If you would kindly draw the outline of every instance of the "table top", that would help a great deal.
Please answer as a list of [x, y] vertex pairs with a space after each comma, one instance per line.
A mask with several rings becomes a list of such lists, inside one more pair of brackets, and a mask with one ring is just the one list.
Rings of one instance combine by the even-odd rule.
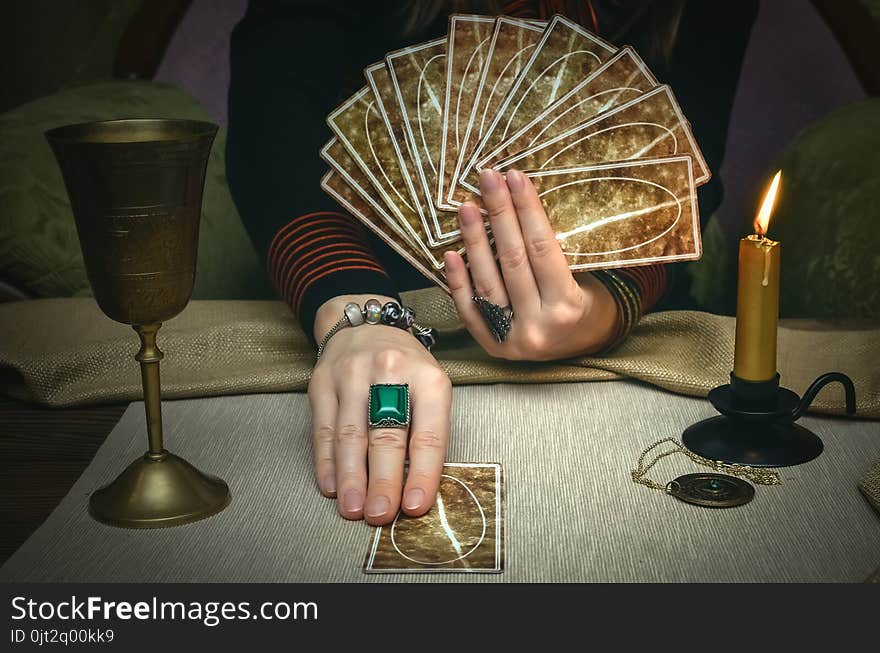
[[[143, 403], [131, 404], [88, 468], [53, 513], [0, 570], [1, 581], [260, 582], [409, 582], [862, 581], [880, 565], [880, 518], [856, 488], [859, 478], [880, 456], [880, 422], [806, 416], [798, 422], [821, 436], [826, 449], [819, 458], [803, 465], [781, 469], [782, 486], [757, 487], [755, 499], [747, 505], [723, 510], [696, 507], [632, 482], [629, 474], [643, 448], [664, 437], [678, 437], [687, 425], [715, 414], [708, 401], [676, 395], [631, 381], [519, 385], [496, 384], [455, 387], [448, 461], [498, 462], [504, 466], [505, 570], [500, 574], [366, 575], [362, 567], [374, 530], [362, 522], [348, 522], [337, 516], [335, 502], [318, 494], [312, 474], [309, 401], [304, 393], [235, 396], [163, 402], [166, 446], [205, 471], [219, 475], [229, 483], [234, 499], [221, 514], [193, 524], [168, 529], [134, 530], [112, 528], [93, 521], [86, 512], [89, 492], [113, 479], [129, 462], [143, 453], [146, 442]], [[656, 465], [650, 476], [663, 483], [681, 474], [706, 471], [683, 456], [669, 456]]]

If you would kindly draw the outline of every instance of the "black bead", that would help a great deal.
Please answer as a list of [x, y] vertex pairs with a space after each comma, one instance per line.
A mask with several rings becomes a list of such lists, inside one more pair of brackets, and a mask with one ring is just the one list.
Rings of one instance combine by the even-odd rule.
[[438, 333], [435, 328], [430, 328], [423, 331], [420, 331], [415, 334], [416, 338], [427, 348], [429, 349], [437, 343]]
[[404, 307], [401, 314], [398, 319], [395, 325], [403, 329], [410, 329], [415, 320], [415, 314], [414, 310], [408, 307]]
[[381, 308], [381, 319], [382, 323], [391, 326], [396, 326], [402, 315], [403, 311], [400, 305], [395, 302], [388, 302]]

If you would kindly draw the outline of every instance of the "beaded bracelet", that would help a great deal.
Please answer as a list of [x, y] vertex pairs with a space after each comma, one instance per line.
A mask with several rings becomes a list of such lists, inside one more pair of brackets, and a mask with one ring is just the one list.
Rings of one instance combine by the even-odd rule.
[[317, 349], [317, 358], [320, 358], [327, 343], [333, 335], [343, 328], [350, 326], [358, 326], [364, 324], [383, 324], [407, 330], [413, 329], [412, 334], [430, 351], [437, 341], [439, 333], [433, 328], [420, 325], [415, 322], [415, 311], [409, 307], [403, 307], [396, 302], [387, 302], [383, 307], [377, 299], [370, 299], [364, 305], [363, 309], [355, 302], [348, 302], [343, 309], [343, 317], [332, 326], [322, 339]]

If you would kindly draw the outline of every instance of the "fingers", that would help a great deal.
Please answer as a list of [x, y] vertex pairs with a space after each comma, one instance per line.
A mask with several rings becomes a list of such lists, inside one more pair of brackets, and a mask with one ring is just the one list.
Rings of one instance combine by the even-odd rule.
[[[510, 193], [504, 179], [499, 172], [487, 168], [480, 173], [480, 183], [484, 205], [488, 213], [502, 275], [512, 304], [518, 313], [525, 314], [537, 308], [540, 301], [537, 285], [532, 272], [516, 212]], [[471, 266], [473, 261], [469, 250], [468, 255]]]
[[469, 269], [475, 293], [488, 299], [494, 303], [504, 306], [508, 304], [509, 300], [504, 281], [495, 259], [479, 209], [473, 202], [465, 202], [459, 209], [458, 214], [462, 238], [468, 255]]
[[336, 422], [338, 402], [332, 380], [323, 371], [313, 373], [308, 389], [308, 395], [312, 416], [312, 431], [314, 466], [316, 481], [321, 491], [326, 497], [336, 497], [336, 479], [334, 450], [335, 446]]
[[407, 441], [407, 428], [380, 428], [369, 430], [369, 476], [367, 498], [364, 509], [364, 518], [368, 523], [379, 525], [391, 522], [399, 510]]
[[569, 296], [577, 284], [568, 267], [568, 263], [552, 228], [537, 192], [531, 180], [519, 171], [511, 170], [506, 173], [506, 179], [513, 205], [516, 211], [527, 257], [543, 303], [554, 303]]
[[472, 299], [473, 291], [469, 273], [461, 257], [457, 252], [447, 251], [444, 255], [445, 269], [447, 276], [447, 283], [458, 314], [465, 326], [473, 337], [488, 353], [492, 354], [496, 347], [496, 342], [488, 327], [482, 317]]
[[[377, 420], [386, 417], [411, 422], [415, 430], [410, 447], [412, 469], [408, 477], [405, 512], [421, 516], [433, 505], [439, 485], [448, 440], [451, 405], [451, 383], [444, 372], [408, 347], [412, 344], [398, 348], [391, 343], [379, 340], [370, 352], [372, 341], [367, 341], [367, 350], [356, 350], [326, 366], [318, 366], [310, 381], [308, 395], [312, 411], [315, 472], [318, 484], [325, 496], [336, 496], [338, 513], [349, 520], [364, 519], [372, 525], [391, 524], [401, 509], [410, 427], [370, 427], [370, 384], [407, 385], [409, 397], [408, 415], [400, 416], [394, 409], [396, 396], [381, 395], [379, 389], [375, 394], [381, 407]], [[419, 406], [419, 396], [424, 397], [424, 405]]]
[[[364, 511], [364, 517], [367, 522], [377, 525], [390, 523], [399, 511], [408, 433], [408, 428], [377, 428], [369, 430], [369, 476], [367, 496]], [[374, 383], [404, 384], [407, 363], [405, 353], [395, 350], [383, 350], [375, 357]], [[410, 396], [410, 416], [413, 412], [414, 398]], [[411, 385], [407, 391], [412, 392]]]
[[367, 406], [371, 371], [367, 357], [352, 356], [341, 364], [341, 373], [336, 380], [336, 392], [339, 399], [335, 433], [335, 450], [337, 507], [340, 514], [347, 519], [358, 519], [362, 518], [367, 485], [366, 461], [368, 444], [367, 435]]
[[417, 407], [413, 412], [409, 446], [410, 462], [402, 502], [403, 511], [412, 516], [419, 516], [427, 512], [433, 504], [439, 487], [449, 437], [452, 391], [450, 379], [440, 368], [430, 368], [413, 383], [413, 399]]

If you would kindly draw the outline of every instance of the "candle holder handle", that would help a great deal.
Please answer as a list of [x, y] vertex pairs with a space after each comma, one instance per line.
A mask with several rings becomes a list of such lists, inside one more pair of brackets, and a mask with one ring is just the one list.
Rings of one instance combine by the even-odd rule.
[[831, 382], [840, 382], [844, 388], [846, 414], [853, 415], [856, 411], [855, 387], [851, 379], [841, 372], [829, 372], [820, 376], [809, 386], [802, 398], [788, 388], [780, 387], [778, 374], [772, 379], [760, 382], [746, 381], [731, 374], [731, 383], [719, 386], [709, 392], [708, 399], [720, 415], [695, 423], [687, 428], [682, 435], [682, 442], [690, 451], [712, 460], [761, 467], [791, 466], [810, 461], [822, 453], [824, 446], [821, 439], [808, 429], [795, 423], [807, 410], [822, 388]]
[[844, 374], [839, 372], [828, 372], [817, 378], [808, 388], [805, 392], [800, 402], [792, 412], [790, 420], [795, 421], [801, 417], [808, 409], [812, 402], [823, 387], [829, 383], [840, 382], [843, 386], [845, 394], [845, 410], [847, 415], [854, 415], [856, 411], [856, 407], [855, 388], [852, 380]]

